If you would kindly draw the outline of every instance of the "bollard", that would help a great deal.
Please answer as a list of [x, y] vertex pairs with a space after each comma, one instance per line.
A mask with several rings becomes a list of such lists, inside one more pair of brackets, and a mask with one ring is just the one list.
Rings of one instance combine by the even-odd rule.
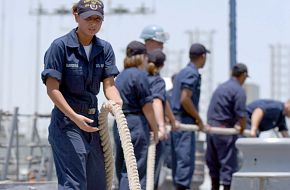
[[231, 190], [245, 190], [243, 189], [252, 190], [282, 190], [289, 189], [290, 185], [290, 139], [286, 139], [270, 138], [266, 139], [256, 138], [239, 138], [236, 143], [237, 148], [241, 151], [243, 160], [242, 165], [239, 171], [233, 174]]

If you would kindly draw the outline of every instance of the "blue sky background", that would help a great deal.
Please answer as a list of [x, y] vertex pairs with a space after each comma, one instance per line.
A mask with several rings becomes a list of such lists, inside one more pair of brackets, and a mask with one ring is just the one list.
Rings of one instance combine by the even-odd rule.
[[[121, 71], [124, 54], [123, 50], [130, 41], [138, 38], [143, 27], [149, 24], [157, 24], [163, 26], [170, 34], [170, 39], [165, 46], [168, 51], [185, 51], [182, 55], [182, 63], [169, 63], [185, 65], [188, 61], [187, 56], [189, 45], [189, 38], [185, 31], [198, 29], [205, 31], [215, 31], [214, 36], [212, 53], [214, 73], [213, 77], [214, 87], [228, 78], [229, 64], [229, 0], [184, 0], [180, 1], [166, 0], [111, 0], [111, 6], [115, 7], [119, 5], [135, 10], [140, 4], [155, 8], [155, 13], [147, 15], [105, 15], [105, 20], [101, 31], [98, 36], [110, 42], [115, 50], [118, 66]], [[72, 15], [62, 16], [41, 16], [41, 34], [40, 49], [36, 51], [36, 17], [31, 14], [36, 9], [38, 0], [27, 0], [17, 1], [1, 0], [0, 7], [0, 59], [0, 109], [11, 110], [15, 106], [19, 106], [21, 112], [30, 113], [34, 112], [35, 94], [36, 70], [41, 71], [43, 67], [43, 56], [53, 39], [65, 34], [76, 26]], [[238, 61], [248, 65], [251, 77], [248, 82], [260, 85], [260, 97], [265, 98], [270, 98], [270, 52], [269, 45], [279, 43], [288, 45], [290, 42], [289, 38], [290, 30], [290, 0], [237, 0], [237, 40]], [[52, 105], [46, 94], [45, 86], [41, 84], [39, 72], [37, 83], [39, 90], [39, 112], [48, 113], [51, 109]], [[47, 1], [41, 0], [43, 8], [50, 12], [62, 6], [70, 8], [74, 0], [51, 0]], [[36, 60], [36, 52], [40, 53], [40, 59]], [[104, 1], [107, 12], [109, 1]]]

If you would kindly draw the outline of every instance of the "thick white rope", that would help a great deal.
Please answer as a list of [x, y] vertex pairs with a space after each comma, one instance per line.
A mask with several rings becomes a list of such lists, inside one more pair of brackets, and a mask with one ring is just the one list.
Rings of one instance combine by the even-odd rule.
[[105, 168], [106, 174], [106, 178], [107, 190], [111, 190], [112, 188], [113, 179], [114, 171], [114, 161], [112, 148], [110, 140], [109, 132], [108, 127], [108, 113], [110, 113], [106, 110], [104, 105], [103, 105], [100, 112], [99, 117], [99, 129], [100, 138], [104, 156]]
[[130, 190], [141, 190], [141, 188], [137, 166], [136, 158], [135, 157], [133, 145], [132, 145], [130, 132], [128, 128], [126, 119], [124, 115], [120, 106], [113, 101], [109, 101], [104, 103], [101, 109], [99, 116], [99, 122], [100, 136], [102, 143], [105, 161], [106, 177], [107, 185], [107, 189], [110, 190], [112, 189], [114, 162], [112, 148], [110, 140], [107, 121], [108, 121], [108, 110], [105, 108], [109, 106], [112, 108], [112, 113], [114, 116], [116, 121], [121, 143], [123, 149], [126, 166], [128, 175], [129, 185]]
[[[240, 134], [240, 126], [236, 126], [233, 128], [229, 128], [211, 127], [205, 127], [204, 131], [203, 132], [211, 134], [228, 135], [235, 135]], [[190, 124], [179, 124], [179, 129], [177, 130], [186, 131], [198, 131], [199, 129], [200, 128], [196, 125]], [[241, 135], [248, 137], [250, 137], [250, 130], [244, 130], [243, 134]]]
[[[149, 149], [148, 147], [147, 166], [147, 175], [146, 186], [146, 190], [153, 190], [154, 188], [154, 173], [156, 149], [156, 145], [153, 139], [153, 137], [151, 134]], [[240, 127], [239, 126], [235, 126], [235, 128], [230, 128], [210, 127], [206, 127], [204, 131], [203, 132], [211, 134], [230, 135], [234, 135], [239, 134]], [[199, 127], [197, 125], [189, 124], [179, 124], [178, 129], [178, 130], [183, 131], [199, 131]], [[244, 130], [243, 135], [247, 137], [250, 137], [250, 130]], [[168, 131], [170, 131], [171, 130], [171, 126], [166, 126]]]
[[150, 135], [150, 143], [148, 148], [147, 161], [146, 181], [146, 190], [153, 190], [154, 188], [154, 177], [155, 165], [156, 149], [156, 145], [154, 140], [154, 136], [152, 132]]

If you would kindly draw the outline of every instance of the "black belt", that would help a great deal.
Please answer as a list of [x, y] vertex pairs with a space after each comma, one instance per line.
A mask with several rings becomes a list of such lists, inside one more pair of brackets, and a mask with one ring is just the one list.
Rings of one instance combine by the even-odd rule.
[[184, 112], [180, 112], [176, 113], [173, 113], [174, 115], [179, 116], [187, 116], [192, 117], [190, 115]]
[[96, 113], [97, 113], [97, 108], [95, 107], [90, 108], [75, 106], [71, 106], [74, 111], [79, 113], [83, 113], [87, 114], [92, 115]]
[[143, 115], [143, 112], [124, 112], [124, 115]]

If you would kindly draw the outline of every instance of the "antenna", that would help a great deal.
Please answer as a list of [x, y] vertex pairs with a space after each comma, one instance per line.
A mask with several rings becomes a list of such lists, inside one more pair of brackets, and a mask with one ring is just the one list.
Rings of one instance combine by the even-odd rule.
[[113, 7], [112, 4], [112, 0], [109, 0], [108, 3], [109, 10], [104, 14], [109, 15], [120, 15], [135, 14], [139, 14], [143, 15], [150, 14], [154, 14], [156, 9], [155, 7], [155, 3], [154, 3], [150, 6], [146, 5], [144, 2], [140, 4], [140, 5], [135, 8], [135, 10], [132, 10], [122, 4], [120, 4], [117, 6]]
[[42, 28], [41, 21], [41, 17], [50, 15], [53, 16], [58, 16], [56, 15], [62, 16], [71, 14], [71, 13], [70, 9], [66, 9], [63, 7], [56, 9], [51, 12], [47, 11], [48, 10], [43, 9], [42, 5], [41, 0], [38, 0], [37, 3], [37, 9], [33, 11], [30, 11], [30, 15], [32, 15], [36, 16], [36, 48], [35, 67], [35, 81], [34, 100], [34, 110], [35, 114], [37, 114], [39, 107], [39, 96], [40, 76], [40, 65], [41, 65], [40, 57], [41, 51], [40, 53], [41, 47], [41, 26]]
[[0, 40], [1, 44], [0, 55], [0, 65], [2, 69], [0, 70], [3, 72], [0, 72], [0, 91], [1, 89], [0, 98], [0, 109], [4, 108], [3, 107], [3, 100], [4, 80], [3, 74], [4, 76], [4, 63], [5, 59], [4, 55], [5, 45], [4, 41], [5, 37], [5, 29], [4, 31], [5, 25], [5, 0], [2, 1], [1, 22], [1, 33]]

